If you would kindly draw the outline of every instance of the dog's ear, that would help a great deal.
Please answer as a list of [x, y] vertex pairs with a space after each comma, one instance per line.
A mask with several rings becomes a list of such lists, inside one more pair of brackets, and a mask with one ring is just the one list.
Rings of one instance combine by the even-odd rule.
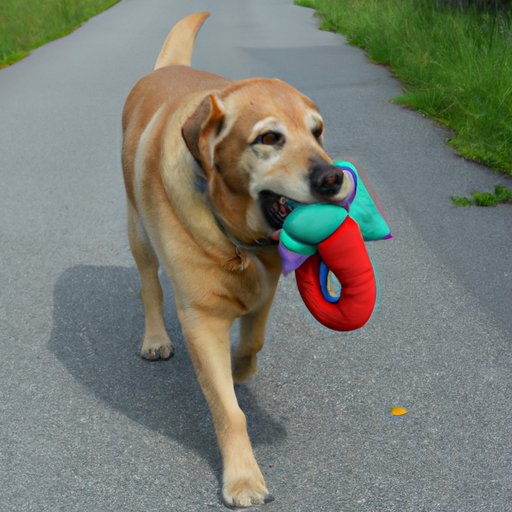
[[224, 125], [225, 111], [222, 102], [218, 96], [213, 94], [206, 97], [200, 104], [192, 115], [188, 119], [182, 127], [182, 135], [186, 144], [192, 155], [208, 169], [212, 169], [214, 162], [214, 144]]

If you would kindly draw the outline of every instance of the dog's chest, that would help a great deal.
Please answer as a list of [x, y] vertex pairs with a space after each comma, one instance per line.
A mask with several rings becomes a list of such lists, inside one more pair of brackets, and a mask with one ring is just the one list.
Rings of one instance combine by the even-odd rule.
[[259, 309], [270, 299], [274, 292], [279, 276], [279, 270], [273, 266], [269, 266], [269, 262], [251, 254], [241, 253], [237, 262], [232, 261], [231, 265], [238, 265], [238, 270], [230, 272], [231, 276], [229, 286], [233, 295], [239, 303], [243, 314]]

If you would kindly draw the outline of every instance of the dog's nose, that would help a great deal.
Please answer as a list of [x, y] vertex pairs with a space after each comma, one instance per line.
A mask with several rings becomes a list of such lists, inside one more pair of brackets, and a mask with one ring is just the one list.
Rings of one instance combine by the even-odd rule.
[[311, 190], [316, 195], [328, 198], [335, 195], [340, 191], [343, 181], [344, 173], [339, 167], [323, 162], [313, 164], [310, 175]]

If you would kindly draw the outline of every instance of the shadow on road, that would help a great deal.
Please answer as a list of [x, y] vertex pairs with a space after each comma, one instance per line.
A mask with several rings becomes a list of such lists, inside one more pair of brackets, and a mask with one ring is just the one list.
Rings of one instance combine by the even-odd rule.
[[[59, 277], [54, 290], [54, 321], [49, 347], [73, 376], [109, 406], [121, 412], [129, 418], [195, 451], [206, 460], [216, 474], [220, 477], [221, 463], [207, 406], [198, 384], [184, 343], [171, 299], [166, 306], [166, 325], [177, 352], [170, 361], [152, 363], [142, 360], [137, 354], [143, 331], [143, 310], [138, 296], [139, 284], [135, 269], [120, 267], [76, 266], [67, 270]], [[247, 416], [250, 436], [254, 444], [272, 444], [282, 441], [286, 435], [285, 428], [258, 406], [257, 399], [245, 385], [237, 388], [239, 402]], [[172, 292], [164, 283], [164, 292], [167, 300]]]

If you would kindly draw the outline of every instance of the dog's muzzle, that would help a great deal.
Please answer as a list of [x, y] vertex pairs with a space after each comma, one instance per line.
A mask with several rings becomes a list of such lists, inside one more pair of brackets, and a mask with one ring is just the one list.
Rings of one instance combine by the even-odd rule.
[[[337, 166], [321, 161], [314, 161], [309, 174], [309, 184], [312, 198], [314, 198], [312, 202], [319, 202], [343, 205], [347, 197], [339, 198], [345, 180], [353, 181], [350, 176], [346, 176], [343, 169]], [[281, 229], [285, 220], [294, 208], [303, 204], [286, 196], [278, 194], [269, 190], [265, 190], [259, 193], [260, 206], [266, 221], [273, 229], [277, 230]], [[348, 188], [354, 189], [354, 186]]]
[[326, 162], [315, 162], [312, 166], [310, 174], [310, 185], [312, 194], [320, 200], [328, 200], [339, 193], [343, 184], [344, 174], [342, 169]]

